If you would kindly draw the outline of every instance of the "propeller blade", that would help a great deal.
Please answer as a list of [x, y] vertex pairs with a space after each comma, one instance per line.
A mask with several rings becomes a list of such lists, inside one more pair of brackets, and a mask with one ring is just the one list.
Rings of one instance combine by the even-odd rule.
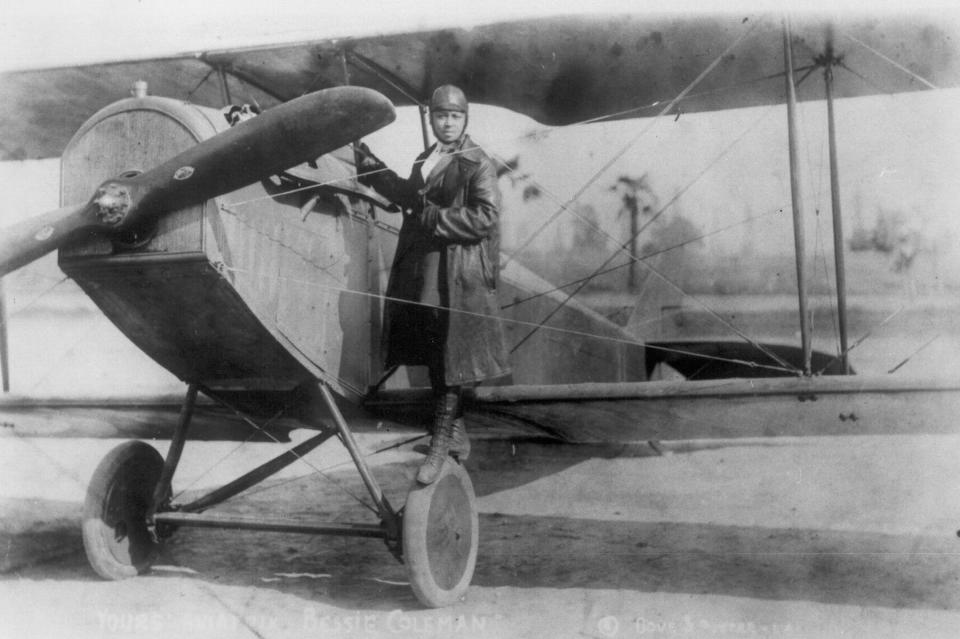
[[107, 180], [98, 189], [89, 203], [50, 211], [3, 230], [0, 240], [0, 277], [61, 246], [69, 239], [83, 230], [94, 232], [126, 229], [152, 221], [166, 213], [224, 194], [344, 146], [392, 122], [396, 115], [392, 103], [378, 92], [360, 87], [347, 86], [322, 90], [289, 101], [208, 139], [154, 168], [133, 177]]
[[128, 185], [133, 195], [133, 203], [126, 224], [132, 226], [158, 213], [173, 210], [229, 192], [344, 146], [392, 122], [396, 116], [392, 103], [378, 92], [360, 87], [346, 86], [323, 90], [297, 98], [269, 110], [193, 147], [155, 168], [137, 176], [115, 182]]
[[88, 211], [89, 205], [79, 205], [60, 208], [31, 218], [0, 230], [0, 277], [27, 264], [57, 248], [69, 237], [82, 228], [89, 226], [90, 212]]

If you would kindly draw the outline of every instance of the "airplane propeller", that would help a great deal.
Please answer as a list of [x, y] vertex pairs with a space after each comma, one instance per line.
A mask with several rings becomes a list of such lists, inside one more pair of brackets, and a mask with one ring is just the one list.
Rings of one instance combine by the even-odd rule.
[[31, 218], [3, 230], [0, 239], [0, 277], [60, 247], [83, 232], [115, 232], [140, 227], [165, 214], [234, 190], [337, 149], [392, 122], [395, 117], [393, 105], [387, 98], [370, 89], [350, 86], [325, 89], [289, 101], [203, 141], [152, 169], [134, 176], [109, 179], [99, 186], [88, 203], [60, 208]]

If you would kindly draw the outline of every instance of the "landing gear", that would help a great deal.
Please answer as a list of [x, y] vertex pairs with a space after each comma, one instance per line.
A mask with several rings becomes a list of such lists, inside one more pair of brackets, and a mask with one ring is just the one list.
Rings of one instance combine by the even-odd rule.
[[[83, 540], [88, 560], [97, 574], [111, 580], [125, 579], [146, 572], [159, 554], [163, 538], [179, 527], [188, 527], [251, 530], [375, 538], [383, 539], [392, 554], [406, 564], [411, 587], [422, 604], [434, 608], [451, 605], [463, 599], [472, 579], [478, 552], [478, 519], [474, 489], [465, 468], [454, 458], [445, 459], [437, 480], [426, 486], [415, 484], [408, 494], [405, 507], [399, 512], [394, 510], [376, 480], [349, 427], [340, 412], [329, 389], [320, 382], [319, 397], [333, 419], [335, 428], [329, 427], [273, 459], [201, 497], [185, 503], [175, 503], [170, 484], [182, 453], [199, 386], [190, 385], [166, 459], [146, 443], [134, 441], [117, 446], [102, 460], [91, 480], [84, 509]], [[336, 436], [348, 451], [375, 506], [379, 523], [343, 523], [313, 522], [211, 513], [205, 511], [257, 484]]]
[[102, 577], [113, 580], [127, 579], [147, 571], [159, 552], [160, 546], [147, 526], [147, 514], [152, 504], [154, 489], [160, 478], [164, 460], [157, 450], [142, 442], [130, 441], [118, 446], [105, 456], [94, 473], [88, 489], [83, 512], [82, 534], [85, 551], [91, 566]]
[[475, 494], [469, 475], [460, 463], [448, 457], [436, 481], [426, 486], [416, 484], [409, 492], [404, 510], [402, 540], [404, 561], [406, 565], [412, 589], [421, 603], [434, 608], [452, 605], [464, 597], [473, 575], [478, 551], [478, 519]]

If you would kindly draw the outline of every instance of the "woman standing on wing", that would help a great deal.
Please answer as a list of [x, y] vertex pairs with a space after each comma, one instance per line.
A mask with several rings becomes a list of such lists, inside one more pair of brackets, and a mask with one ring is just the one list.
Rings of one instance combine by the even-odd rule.
[[464, 92], [452, 85], [442, 85], [435, 90], [430, 101], [430, 121], [437, 143], [416, 159], [409, 179], [400, 178], [362, 146], [358, 169], [360, 180], [400, 206], [404, 217], [389, 280], [384, 313], [384, 339], [387, 350], [386, 365], [427, 365], [435, 398], [435, 413], [429, 452], [417, 475], [418, 483], [429, 484], [436, 479], [448, 454], [465, 460], [471, 449], [462, 418], [462, 387], [509, 374], [508, 354], [500, 320], [497, 293], [499, 258], [499, 216], [501, 199], [493, 160], [465, 134], [469, 107]]

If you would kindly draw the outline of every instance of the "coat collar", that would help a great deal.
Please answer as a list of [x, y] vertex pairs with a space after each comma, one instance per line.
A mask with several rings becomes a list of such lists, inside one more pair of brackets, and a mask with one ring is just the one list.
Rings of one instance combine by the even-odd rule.
[[[473, 142], [466, 133], [460, 139], [455, 151], [455, 157], [461, 160], [477, 163], [481, 161], [483, 152], [480, 146]], [[436, 147], [436, 142], [419, 155], [416, 161], [422, 163], [433, 151]]]
[[424, 190], [436, 188], [443, 183], [449, 171], [459, 171], [464, 169], [468, 166], [480, 164], [484, 156], [482, 149], [465, 135], [461, 139], [453, 156], [445, 168], [439, 171], [434, 170], [426, 179], [421, 176], [421, 166], [425, 160], [436, 148], [436, 143], [421, 154], [414, 163], [414, 173], [421, 178]]

